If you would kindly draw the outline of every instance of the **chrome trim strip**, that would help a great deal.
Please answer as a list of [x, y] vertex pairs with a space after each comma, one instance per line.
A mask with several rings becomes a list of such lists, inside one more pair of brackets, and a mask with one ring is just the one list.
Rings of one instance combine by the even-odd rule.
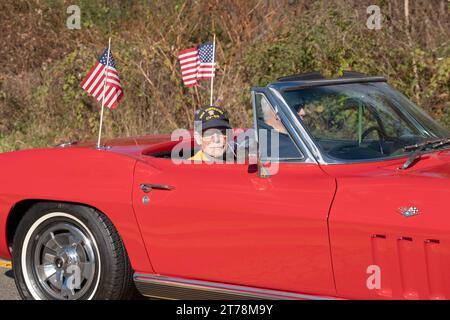
[[256, 93], [262, 89], [260, 88], [252, 88], [251, 93], [252, 104], [253, 116], [253, 127], [255, 135], [255, 140], [258, 144], [258, 131], [257, 120], [256, 113], [257, 115], [256, 106]]
[[66, 142], [55, 145], [53, 146], [56, 148], [64, 148], [69, 147], [75, 145], [77, 145], [79, 141], [69, 141], [71, 142]]
[[135, 282], [146, 283], [164, 284], [169, 286], [173, 286], [220, 293], [226, 293], [237, 296], [258, 297], [256, 298], [283, 300], [283, 299], [292, 300], [335, 300], [335, 297], [326, 297], [294, 293], [289, 292], [258, 288], [227, 284], [205, 281], [171, 277], [158, 275], [135, 273], [133, 278]]

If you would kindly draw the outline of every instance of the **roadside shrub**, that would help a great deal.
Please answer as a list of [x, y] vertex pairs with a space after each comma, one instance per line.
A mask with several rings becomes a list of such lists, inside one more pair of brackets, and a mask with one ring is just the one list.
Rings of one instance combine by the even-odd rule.
[[[159, 132], [169, 132], [178, 127], [191, 128], [194, 110], [209, 103], [209, 82], [204, 82], [197, 90], [183, 88], [177, 58], [178, 51], [212, 39], [213, 32], [217, 37], [217, 57], [219, 66], [215, 80], [215, 103], [227, 109], [235, 126], [251, 126], [250, 86], [264, 85], [284, 75], [317, 70], [329, 76], [339, 76], [345, 69], [386, 76], [390, 83], [432, 114], [446, 126], [450, 126], [449, 95], [450, 87], [450, 23], [449, 4], [447, 0], [409, 1], [410, 11], [405, 16], [404, 1], [337, 0], [333, 1], [294, 0], [278, 1], [201, 0], [123, 1], [117, 0], [77, 1], [81, 9], [82, 30], [68, 30], [65, 25], [67, 17], [66, 9], [73, 1], [36, 0], [24, 1], [5, 0], [0, 3], [0, 56], [0, 151], [46, 146], [69, 140], [96, 139], [100, 107], [96, 101], [80, 88], [80, 83], [107, 44], [108, 36], [112, 36], [112, 48], [126, 94], [115, 111], [105, 111], [104, 137], [140, 135]], [[381, 30], [368, 30], [366, 26], [366, 7], [374, 2], [380, 6], [384, 17]]]

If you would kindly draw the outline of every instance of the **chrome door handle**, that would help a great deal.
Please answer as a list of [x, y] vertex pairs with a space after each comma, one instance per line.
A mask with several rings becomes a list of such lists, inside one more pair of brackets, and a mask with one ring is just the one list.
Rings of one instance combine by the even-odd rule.
[[140, 185], [141, 190], [145, 193], [148, 193], [153, 190], [151, 189], [163, 190], [167, 190], [169, 191], [175, 189], [175, 187], [170, 185], [154, 184], [146, 184], [144, 183]]

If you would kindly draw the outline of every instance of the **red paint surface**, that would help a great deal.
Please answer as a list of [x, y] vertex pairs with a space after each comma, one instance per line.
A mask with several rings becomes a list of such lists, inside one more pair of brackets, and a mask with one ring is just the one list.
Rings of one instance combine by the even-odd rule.
[[[335, 294], [329, 247], [327, 225], [328, 210], [335, 190], [335, 182], [316, 165], [281, 164], [280, 172], [269, 179], [258, 178], [257, 172], [249, 172], [248, 165], [212, 164], [175, 165], [170, 160], [158, 159], [151, 159], [153, 167], [144, 162], [137, 163], [133, 198], [138, 219], [155, 271], [160, 274], [282, 290], [307, 292], [317, 294]], [[150, 204], [146, 205], [142, 203], [143, 192], [138, 188], [140, 183], [168, 184], [176, 187], [173, 191], [153, 190], [150, 194]]]
[[113, 152], [84, 148], [57, 148], [53, 149], [39, 149], [0, 154], [0, 173], [2, 182], [0, 186], [0, 256], [8, 259], [10, 255], [7, 247], [5, 230], [8, 215], [13, 206], [20, 201], [30, 199], [36, 199], [82, 203], [96, 208], [107, 215], [114, 224], [124, 241], [131, 261], [134, 268], [152, 271], [151, 266], [145, 250], [132, 207], [131, 198], [131, 190], [133, 182], [133, 172], [136, 160]]
[[[324, 170], [337, 179], [337, 193], [330, 214], [330, 238], [333, 263], [338, 295], [345, 298], [384, 299], [433, 299], [450, 298], [450, 279], [447, 271], [450, 265], [450, 238], [449, 231], [450, 219], [447, 202], [450, 197], [450, 152], [444, 151], [429, 154], [408, 170], [397, 170], [406, 159], [356, 165], [356, 164], [325, 166]], [[367, 290], [366, 281], [368, 276], [366, 272], [368, 265], [378, 264], [381, 269], [381, 290]], [[419, 215], [411, 217], [403, 217], [398, 208], [416, 206], [420, 211]], [[379, 238], [373, 239], [375, 235], [384, 236]], [[439, 243], [429, 242], [436, 239]]]
[[[140, 272], [320, 295], [338, 296], [344, 298], [389, 299], [441, 299], [450, 297], [450, 278], [446, 271], [450, 267], [449, 218], [446, 201], [450, 198], [450, 152], [443, 151], [429, 154], [411, 168], [403, 171], [397, 169], [406, 159], [358, 164], [320, 166], [311, 164], [280, 164], [280, 172], [263, 180], [249, 165], [175, 165], [171, 161], [140, 155], [144, 149], [161, 151], [169, 136], [156, 136], [108, 141], [114, 147], [108, 151], [95, 150], [90, 143], [69, 148], [39, 149], [0, 154], [0, 257], [10, 258], [6, 242], [6, 224], [11, 208], [21, 200], [36, 199], [81, 203], [97, 208], [111, 219], [123, 239], [134, 270]], [[176, 187], [173, 191], [154, 190], [149, 193], [150, 204], [142, 204], [143, 193], [139, 187], [140, 183], [168, 184]], [[381, 289], [367, 289], [367, 267], [375, 264], [381, 267]], [[420, 211], [419, 215], [406, 218], [399, 213], [399, 207], [417, 206]]]

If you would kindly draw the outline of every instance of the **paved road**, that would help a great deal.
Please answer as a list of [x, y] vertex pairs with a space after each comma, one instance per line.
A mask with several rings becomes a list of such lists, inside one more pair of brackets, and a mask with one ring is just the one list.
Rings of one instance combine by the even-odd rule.
[[0, 268], [0, 300], [16, 300], [20, 299], [15, 285], [14, 282], [13, 274], [12, 270], [3, 268]]
[[[14, 281], [13, 273], [11, 269], [0, 267], [0, 300], [20, 300], [20, 297], [17, 291]], [[135, 295], [137, 296], [133, 298], [139, 300], [144, 300], [148, 298], [146, 298], [139, 295]]]

